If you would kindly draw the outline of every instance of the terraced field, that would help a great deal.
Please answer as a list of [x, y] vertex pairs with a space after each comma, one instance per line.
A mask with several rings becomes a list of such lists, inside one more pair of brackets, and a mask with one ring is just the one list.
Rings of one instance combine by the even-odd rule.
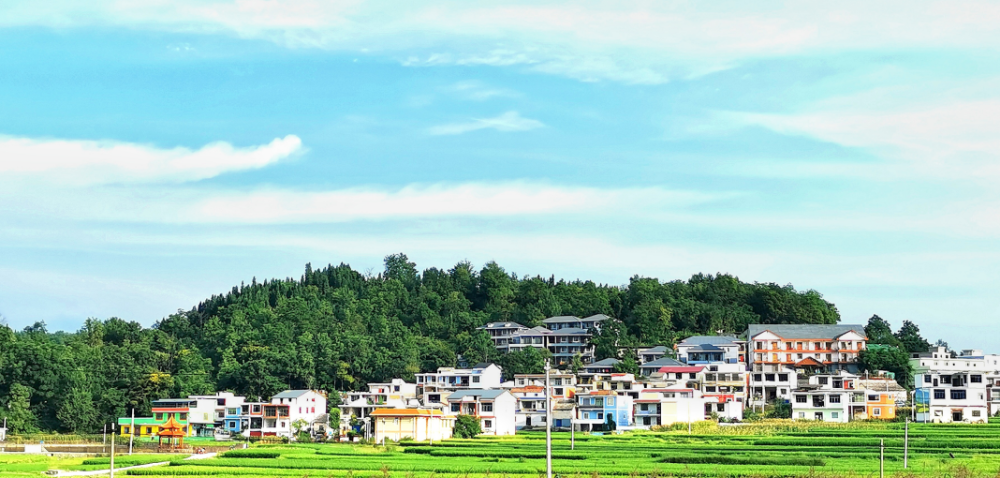
[[[785, 422], [737, 427], [697, 426], [691, 436], [686, 431], [640, 432], [604, 436], [578, 435], [572, 451], [568, 433], [554, 433], [553, 471], [562, 477], [593, 478], [602, 476], [653, 477], [679, 476], [690, 477], [808, 477], [879, 476], [879, 440], [885, 440], [885, 476], [949, 476], [957, 478], [992, 477], [1000, 475], [1000, 425], [910, 425], [909, 469], [903, 470], [903, 425], [858, 423], [842, 425]], [[356, 445], [265, 445], [229, 452], [215, 459], [192, 461], [174, 461], [168, 466], [127, 471], [130, 476], [170, 477], [191, 476], [246, 477], [278, 476], [372, 478], [536, 478], [545, 474], [544, 433], [523, 433], [515, 437], [454, 440], [434, 444], [406, 443], [384, 447]]]

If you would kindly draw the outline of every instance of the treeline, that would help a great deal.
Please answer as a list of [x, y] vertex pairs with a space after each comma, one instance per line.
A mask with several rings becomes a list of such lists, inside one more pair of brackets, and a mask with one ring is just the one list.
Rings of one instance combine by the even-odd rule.
[[696, 334], [742, 334], [750, 323], [838, 323], [838, 310], [815, 291], [798, 292], [790, 285], [745, 283], [730, 275], [696, 275], [685, 281], [662, 282], [653, 278], [633, 277], [625, 287], [539, 277], [518, 277], [492, 262], [477, 270], [464, 261], [447, 270], [432, 268], [419, 272], [403, 253], [386, 257], [384, 271], [376, 275], [361, 273], [344, 264], [315, 270], [308, 264], [300, 279], [252, 281], [162, 320], [150, 328], [116, 318], [105, 320], [88, 319], [77, 333], [48, 333], [41, 322], [18, 332], [0, 325], [0, 413], [8, 416], [12, 432], [51, 430], [84, 432], [95, 431], [134, 408], [144, 415], [153, 399], [228, 390], [254, 398], [266, 398], [286, 388], [357, 389], [368, 383], [388, 380], [463, 362], [497, 361], [507, 373], [539, 371], [545, 354], [532, 350], [500, 357], [487, 335], [475, 329], [489, 321], [512, 321], [535, 327], [547, 316], [604, 314], [621, 319], [598, 338], [600, 357], [616, 355], [622, 345], [672, 345], [677, 339]]

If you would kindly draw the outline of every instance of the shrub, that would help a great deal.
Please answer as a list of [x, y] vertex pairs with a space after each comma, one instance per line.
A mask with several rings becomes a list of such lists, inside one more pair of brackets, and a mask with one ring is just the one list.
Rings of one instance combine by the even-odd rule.
[[479, 420], [475, 417], [467, 415], [459, 415], [455, 424], [453, 433], [455, 437], [464, 438], [473, 438], [483, 433]]

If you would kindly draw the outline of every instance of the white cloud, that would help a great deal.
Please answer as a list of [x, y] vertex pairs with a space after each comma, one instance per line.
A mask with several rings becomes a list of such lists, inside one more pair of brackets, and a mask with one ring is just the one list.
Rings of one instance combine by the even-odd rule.
[[301, 140], [296, 136], [290, 135], [283, 138], [278, 138], [265, 145], [246, 148], [236, 148], [225, 142], [212, 143], [195, 150], [181, 147], [163, 149], [147, 145], [110, 141], [97, 141], [0, 137], [0, 174], [5, 182], [17, 182], [29, 180], [52, 184], [87, 185], [120, 183], [183, 182], [210, 178], [227, 172], [261, 168], [285, 159], [302, 150]]
[[483, 101], [499, 97], [513, 97], [520, 96], [518, 93], [507, 89], [491, 87], [478, 81], [464, 81], [453, 84], [446, 89], [461, 98], [474, 101]]
[[927, 1], [917, 8], [906, 0], [865, 1], [851, 0], [830, 4], [795, 2], [767, 5], [737, 0], [713, 2], [652, 2], [628, 3], [597, 0], [567, 3], [545, 2], [503, 4], [447, 0], [434, 2], [362, 1], [198, 0], [116, 2], [111, 0], [82, 2], [52, 0], [45, 2], [16, 2], [5, 7], [0, 26], [40, 25], [58, 27], [93, 25], [204, 33], [225, 33], [247, 38], [265, 39], [296, 48], [321, 48], [392, 56], [414, 66], [439, 64], [517, 66], [585, 80], [610, 80], [631, 83], [654, 83], [716, 71], [750, 59], [834, 52], [961, 48], [987, 51], [1000, 47], [1000, 31], [994, 27], [1000, 15], [1000, 3], [979, 0]]
[[508, 111], [498, 116], [490, 118], [473, 119], [467, 122], [445, 124], [432, 127], [428, 129], [428, 133], [432, 135], [456, 135], [486, 129], [491, 129], [502, 132], [513, 132], [528, 131], [546, 126], [538, 120], [522, 117], [517, 111]]
[[[760, 125], [784, 134], [805, 136], [849, 147], [866, 149], [885, 159], [884, 163], [861, 167], [878, 173], [905, 179], [920, 177], [946, 180], [959, 179], [1000, 179], [1000, 120], [1000, 96], [995, 93], [1000, 77], [982, 82], [978, 81], [959, 84], [911, 85], [876, 89], [853, 95], [828, 99], [803, 107], [801, 111], [781, 114], [733, 113], [728, 118], [742, 123]], [[993, 88], [982, 88], [989, 83]]]

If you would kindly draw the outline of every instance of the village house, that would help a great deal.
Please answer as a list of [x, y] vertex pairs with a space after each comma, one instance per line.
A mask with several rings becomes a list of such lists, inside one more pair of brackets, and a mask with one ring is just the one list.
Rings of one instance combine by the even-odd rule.
[[635, 426], [639, 428], [649, 428], [653, 426], [695, 422], [705, 420], [705, 400], [698, 390], [691, 388], [650, 388], [643, 391], [633, 405], [635, 421]]
[[369, 383], [366, 391], [342, 392], [343, 403], [339, 407], [341, 414], [340, 430], [343, 434], [352, 430], [351, 424], [352, 419], [361, 420], [355, 432], [361, 432], [360, 428], [364, 421], [376, 408], [407, 408], [416, 398], [416, 384], [406, 382], [402, 379], [397, 378], [385, 383]]
[[748, 374], [743, 363], [707, 363], [698, 375], [699, 379], [699, 388], [707, 399], [713, 403], [714, 411], [722, 418], [742, 420], [742, 410], [745, 406], [748, 383]]
[[917, 402], [926, 405], [918, 408], [916, 420], [920, 421], [940, 423], [964, 422], [973, 423], [986, 423], [988, 419], [987, 392], [986, 374], [988, 370], [984, 358], [974, 356], [953, 358], [945, 347], [935, 347], [925, 353], [909, 360], [914, 369]]
[[676, 345], [677, 357], [681, 362], [692, 365], [715, 363], [713, 364], [725, 363], [729, 364], [744, 363], [745, 341], [729, 336], [692, 336], [683, 340]]
[[544, 386], [536, 385], [527, 385], [522, 387], [517, 387], [510, 390], [517, 401], [515, 412], [515, 428], [519, 430], [525, 428], [540, 427], [545, 425], [546, 415], [546, 403], [545, 390]]
[[633, 398], [627, 395], [619, 396], [610, 390], [595, 390], [577, 394], [577, 401], [578, 415], [576, 423], [580, 424], [582, 430], [605, 430], [609, 428], [628, 427], [632, 426], [632, 413]]
[[137, 436], [155, 436], [163, 425], [172, 417], [181, 425], [182, 432], [189, 436], [193, 436], [193, 428], [189, 423], [190, 411], [198, 404], [195, 400], [188, 398], [180, 398], [176, 399], [166, 399], [154, 400], [151, 404], [152, 417], [138, 417], [134, 418], [135, 430], [132, 429], [133, 417], [118, 418], [119, 434], [126, 436], [133, 433]]
[[[577, 378], [573, 373], [553, 371], [549, 375], [549, 379], [552, 390], [552, 394], [553, 400], [566, 399], [571, 399], [575, 395]], [[545, 374], [515, 374], [511, 385], [517, 387], [521, 387], [533, 385], [541, 386], [545, 386]]]
[[656, 346], [654, 347], [641, 347], [636, 350], [637, 356], [640, 364], [655, 361], [668, 355], [668, 348], [665, 346]]
[[687, 365], [675, 359], [667, 357], [661, 357], [661, 358], [650, 362], [644, 363], [639, 366], [640, 376], [644, 377], [648, 377], [655, 373], [660, 371], [664, 367], [684, 367]]
[[447, 411], [455, 415], [469, 415], [479, 418], [483, 435], [502, 436], [515, 434], [516, 426], [516, 418], [517, 400], [509, 391], [497, 389], [487, 390], [460, 390], [449, 395]]
[[858, 355], [865, 348], [867, 339], [862, 325], [854, 324], [751, 324], [748, 330], [748, 362], [751, 373], [751, 403], [759, 404], [789, 398], [790, 392], [796, 385], [796, 375], [801, 372], [815, 373], [843, 371], [856, 372]]
[[327, 411], [327, 395], [325, 391], [313, 390], [287, 390], [272, 397], [271, 403], [278, 405], [287, 405], [290, 425], [293, 432], [307, 431], [313, 435], [324, 435], [329, 427], [329, 415]]
[[614, 372], [614, 366], [618, 364], [620, 360], [613, 358], [606, 358], [590, 364], [585, 365], [578, 373], [577, 388], [580, 390], [593, 390], [596, 384], [604, 380], [609, 379]]
[[527, 330], [528, 328], [520, 324], [513, 322], [491, 322], [477, 328], [477, 330], [482, 330], [488, 333], [493, 341], [495, 346], [504, 350], [514, 334], [519, 331]]
[[408, 408], [400, 409], [380, 408], [371, 412], [374, 428], [374, 439], [376, 443], [398, 442], [404, 439], [408, 439], [419, 442], [428, 441], [432, 442], [441, 441], [452, 437], [456, 420], [455, 416], [446, 414], [441, 410], [417, 408]]
[[500, 367], [491, 363], [480, 363], [469, 369], [464, 369], [449, 367], [440, 367], [437, 372], [415, 374], [416, 380], [416, 395], [424, 405], [437, 404], [445, 404], [449, 395], [457, 390], [499, 388], [502, 384], [502, 372]]
[[866, 395], [866, 411], [865, 416], [854, 415], [857, 420], [862, 418], [873, 419], [891, 420], [895, 418], [897, 406], [906, 403], [909, 396], [908, 391], [887, 374], [880, 374], [872, 377], [867, 374], [858, 378], [856, 387]]
[[842, 423], [846, 423], [856, 416], [862, 418], [867, 417], [867, 405], [865, 391], [857, 387], [858, 376], [844, 371], [834, 374], [819, 374], [803, 378], [792, 394], [792, 418]]
[[218, 428], [221, 431], [225, 429], [226, 407], [238, 407], [245, 401], [244, 397], [237, 396], [230, 392], [218, 392], [213, 395], [193, 395], [188, 397], [196, 403], [189, 409], [189, 421], [194, 436], [213, 436]]

